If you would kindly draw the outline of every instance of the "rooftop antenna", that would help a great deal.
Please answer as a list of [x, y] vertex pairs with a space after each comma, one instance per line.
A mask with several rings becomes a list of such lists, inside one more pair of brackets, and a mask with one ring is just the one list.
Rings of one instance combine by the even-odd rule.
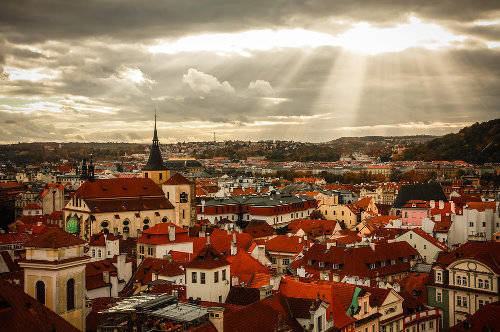
[[216, 134], [214, 130], [213, 136], [214, 134], [214, 139], [213, 140], [215, 144], [216, 142]]

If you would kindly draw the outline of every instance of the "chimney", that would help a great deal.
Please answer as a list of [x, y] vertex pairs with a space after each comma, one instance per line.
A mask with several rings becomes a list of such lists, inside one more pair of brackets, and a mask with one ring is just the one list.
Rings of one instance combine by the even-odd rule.
[[444, 201], [440, 200], [439, 201], [439, 209], [444, 209]]
[[110, 283], [110, 278], [109, 271], [103, 271], [103, 280], [106, 284]]
[[206, 204], [205, 200], [202, 200], [201, 203], [201, 211], [202, 215], [204, 212], [205, 204]]
[[302, 237], [299, 237], [298, 242], [299, 240], [299, 244], [302, 243]]
[[231, 285], [234, 286], [239, 285], [239, 278], [236, 276], [232, 276], [231, 281]]
[[455, 213], [455, 204], [452, 200], [450, 203], [451, 207], [451, 212], [454, 213]]
[[231, 240], [230, 249], [231, 256], [233, 256], [237, 254], [237, 249], [236, 244], [233, 240], [232, 242]]
[[200, 238], [205, 237], [205, 232], [202, 230], [199, 231], [199, 236]]
[[273, 294], [271, 293], [272, 287], [272, 285], [267, 285], [259, 288], [259, 292], [260, 298], [261, 300], [266, 298]]
[[224, 320], [224, 308], [218, 307], [208, 307], [207, 309], [209, 317], [209, 321], [213, 324], [217, 332], [223, 332]]
[[430, 208], [435, 208], [435, 201], [434, 200], [430, 200]]
[[175, 226], [173, 225], [169, 225], [168, 228], [168, 233], [169, 241], [173, 242], [174, 240], [175, 242]]

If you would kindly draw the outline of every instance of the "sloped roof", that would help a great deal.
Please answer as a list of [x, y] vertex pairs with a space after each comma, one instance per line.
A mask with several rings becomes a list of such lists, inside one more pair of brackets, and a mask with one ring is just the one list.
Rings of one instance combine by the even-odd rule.
[[105, 246], [105, 239], [106, 237], [107, 241], [115, 241], [119, 240], [119, 238], [110, 233], [111, 234], [98, 233], [93, 235], [92, 235], [90, 240], [89, 243], [90, 246]]
[[58, 228], [49, 228], [46, 232], [39, 235], [33, 239], [25, 243], [25, 247], [42, 248], [60, 248], [81, 245], [85, 243], [85, 241], [79, 238], [61, 230]]
[[173, 205], [164, 197], [147, 197], [149, 198], [137, 197], [139, 198], [115, 199], [87, 199], [86, 202], [89, 208], [93, 213], [97, 213], [129, 211], [160, 210], [165, 209], [174, 209]]
[[450, 328], [448, 331], [451, 332], [476, 332], [493, 331], [500, 326], [500, 315], [498, 314], [500, 311], [500, 302], [498, 301], [483, 306], [477, 310], [474, 314], [469, 316], [463, 321]]
[[456, 261], [464, 259], [471, 259], [476, 260], [486, 265], [496, 273], [500, 274], [500, 242], [467, 242], [456, 249], [450, 252], [439, 255], [436, 264], [445, 267]]
[[184, 177], [182, 174], [178, 173], [176, 173], [167, 180], [164, 184], [165, 185], [182, 185], [186, 184], [190, 185], [194, 183], [193, 182]]
[[112, 179], [99, 179], [92, 181], [87, 181], [83, 183], [75, 193], [75, 197], [80, 199], [99, 198], [113, 198], [126, 197], [149, 196], [164, 196], [163, 190], [149, 178], [114, 178]]
[[488, 209], [493, 210], [493, 212], [496, 212], [496, 202], [494, 201], [490, 202], [468, 202], [466, 205], [467, 208], [471, 210], [473, 210], [484, 211]]
[[7, 282], [0, 279], [0, 303], [2, 303], [2, 310], [0, 310], [0, 320], [2, 323], [2, 330], [9, 331], [23, 331], [27, 332], [32, 331], [50, 331], [55, 330], [60, 331], [75, 332], [79, 331], [63, 318], [51, 310], [28, 295], [24, 293], [22, 289]]
[[275, 235], [276, 233], [275, 229], [271, 226], [264, 220], [257, 220], [253, 219], [255, 220], [251, 220], [247, 226], [243, 231], [244, 232], [249, 234], [254, 238], [265, 237]]
[[238, 276], [240, 282], [248, 280], [249, 282], [255, 274], [259, 273], [263, 273], [271, 275], [272, 271], [267, 267], [263, 265], [249, 254], [241, 249], [235, 256], [230, 256], [225, 259], [232, 265], [230, 271], [232, 276]]
[[35, 203], [30, 203], [23, 207], [23, 210], [42, 210], [42, 207], [39, 205]]
[[411, 200], [419, 200], [428, 201], [433, 200], [437, 201], [441, 200], [447, 202], [447, 199], [440, 184], [436, 183], [426, 183], [424, 184], [403, 185], [398, 192], [397, 197], [393, 205], [395, 208], [399, 208]]
[[270, 240], [266, 243], [266, 250], [270, 251], [279, 252], [292, 253], [297, 254], [301, 252], [305, 246], [306, 242], [301, 238], [297, 236], [278, 235]]
[[260, 292], [258, 288], [252, 288], [237, 286], [232, 286], [229, 292], [225, 303], [233, 304], [238, 305], [248, 305], [255, 302], [260, 300]]
[[210, 245], [204, 247], [192, 261], [186, 264], [186, 267], [190, 268], [203, 269], [213, 269], [224, 266], [230, 265], [230, 263], [218, 252]]

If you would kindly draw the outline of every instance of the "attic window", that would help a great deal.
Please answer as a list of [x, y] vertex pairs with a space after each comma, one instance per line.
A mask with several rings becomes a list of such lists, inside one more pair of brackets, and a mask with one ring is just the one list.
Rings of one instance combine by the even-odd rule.
[[120, 216], [118, 215], [114, 215], [115, 219], [120, 219]]

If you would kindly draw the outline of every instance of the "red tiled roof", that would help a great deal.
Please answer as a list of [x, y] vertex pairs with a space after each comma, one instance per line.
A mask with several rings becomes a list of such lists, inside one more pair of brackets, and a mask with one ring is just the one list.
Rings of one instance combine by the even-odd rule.
[[427, 302], [427, 288], [426, 286], [429, 279], [429, 274], [425, 273], [411, 273], [403, 279], [397, 280], [401, 287], [401, 290], [407, 292], [418, 299], [420, 302], [425, 303]]
[[500, 311], [500, 302], [498, 301], [496, 302], [490, 303], [479, 308], [474, 314], [469, 316], [463, 321], [450, 328], [447, 332], [472, 332], [495, 331], [500, 325], [500, 315], [498, 314]]
[[290, 277], [284, 277], [281, 282], [279, 290], [281, 294], [287, 297], [314, 299], [319, 298], [329, 304], [327, 311], [327, 319], [329, 320], [333, 317], [335, 327], [341, 329], [355, 322], [355, 319], [347, 316], [346, 312], [352, 300], [353, 293], [356, 286], [354, 285], [335, 282], [328, 282], [320, 281], [308, 283], [299, 282]]
[[82, 199], [97, 198], [110, 198], [127, 197], [150, 196], [164, 196], [163, 190], [149, 178], [115, 178], [113, 179], [100, 179], [93, 181], [87, 181], [81, 185], [75, 193], [75, 197]]
[[[260, 273], [269, 275], [273, 273], [269, 268], [263, 265], [249, 254], [246, 252], [240, 250], [235, 256], [231, 256], [226, 258], [226, 259], [231, 265], [230, 271], [232, 276], [237, 276], [240, 282], [245, 282], [247, 283], [253, 281], [251, 278]], [[259, 277], [262, 278], [262, 276]]]
[[458, 260], [467, 259], [474, 259], [486, 265], [496, 273], [500, 274], [500, 242], [467, 242], [456, 249], [450, 252], [439, 255], [436, 264], [445, 267]]
[[88, 199], [85, 201], [92, 212], [98, 213], [109, 212], [132, 211], [152, 210], [169, 209], [174, 209], [173, 205], [164, 197], [155, 197], [147, 198], [139, 197], [141, 198], [113, 199]]
[[294, 233], [298, 232], [301, 229], [308, 235], [315, 237], [325, 235], [329, 235], [333, 234], [333, 232], [338, 222], [334, 220], [324, 220], [302, 219], [296, 219], [289, 222], [288, 228]]
[[68, 322], [45, 306], [28, 295], [21, 289], [3, 280], [0, 280], [0, 301], [2, 304], [2, 308], [0, 311], [0, 321], [3, 323], [1, 329], [5, 331], [50, 331], [55, 330], [60, 331], [75, 332], [79, 331]]
[[360, 209], [365, 210], [367, 209], [369, 205], [373, 198], [367, 197], [361, 199], [355, 203], [353, 204], [355, 205], [360, 208]]
[[30, 241], [26, 242], [24, 247], [45, 248], [57, 248], [68, 247], [72, 246], [81, 245], [85, 243], [85, 241], [61, 230], [58, 228], [50, 228], [44, 233], [39, 235]]
[[467, 208], [471, 210], [484, 211], [488, 209], [489, 210], [493, 210], [493, 212], [496, 212], [496, 202], [494, 201], [490, 202], [468, 202], [466, 205]]
[[39, 205], [35, 203], [30, 203], [23, 207], [23, 210], [42, 210], [42, 207]]
[[243, 232], [250, 234], [251, 236], [255, 238], [271, 236], [276, 234], [276, 233], [275, 229], [271, 226], [264, 220], [252, 220], [244, 230]]
[[410, 230], [407, 231], [412, 231], [440, 249], [440, 250], [447, 251], [448, 249], [448, 247], [446, 245], [419, 228], [414, 228]]
[[297, 254], [302, 251], [306, 243], [302, 238], [297, 236], [278, 235], [270, 240], [266, 243], [266, 250], [269, 251], [291, 253]]
[[230, 265], [230, 263], [218, 252], [210, 245], [208, 245], [203, 248], [193, 260], [186, 265], [187, 268], [206, 269], [213, 269], [224, 266]]
[[153, 273], [166, 276], [175, 276], [182, 275], [186, 272], [181, 268], [182, 264], [168, 259], [158, 258], [145, 258], [132, 277], [133, 282], [137, 282], [143, 285], [148, 283], [152, 281], [152, 277]]
[[90, 246], [105, 246], [105, 239], [106, 237], [107, 241], [112, 241], [119, 240], [119, 238], [110, 233], [110, 234], [105, 235], [104, 233], [99, 233], [92, 235], [90, 240], [89, 243]]
[[176, 173], [165, 182], [164, 185], [176, 185], [193, 184], [193, 182], [187, 179], [182, 175], [180, 173]]
[[23, 233], [0, 233], [0, 244], [6, 244], [23, 243], [27, 242], [33, 239], [34, 235], [22, 232]]

